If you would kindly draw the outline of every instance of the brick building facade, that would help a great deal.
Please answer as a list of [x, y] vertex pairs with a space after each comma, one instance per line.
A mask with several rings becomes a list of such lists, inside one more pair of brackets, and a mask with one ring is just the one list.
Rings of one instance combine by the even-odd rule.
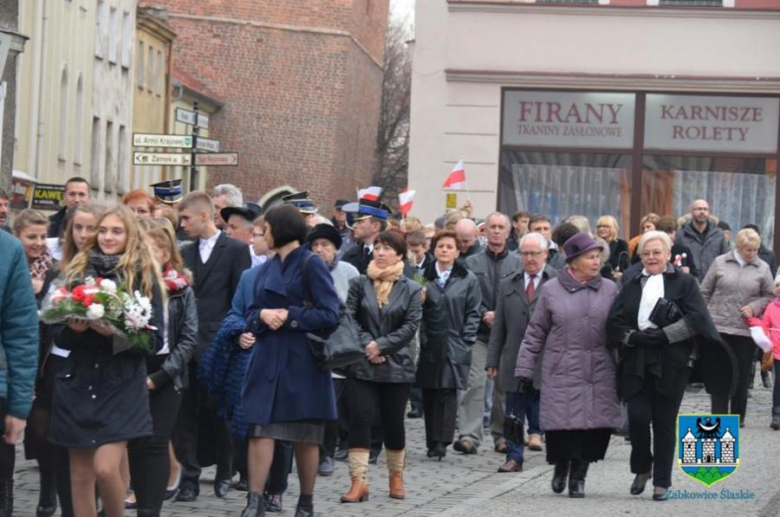
[[321, 206], [329, 205], [338, 197], [354, 197], [355, 187], [368, 185], [372, 174], [381, 95], [383, 53], [389, 0], [321, 0], [301, 3], [264, 0], [226, 0], [218, 2], [192, 2], [188, 0], [155, 0], [146, 4], [168, 7], [170, 24], [178, 35], [174, 51], [175, 66], [200, 80], [224, 101], [224, 106], [210, 121], [211, 136], [220, 140], [222, 150], [240, 152], [239, 167], [209, 168], [209, 186], [227, 182], [236, 184], [244, 190], [246, 199], [269, 201], [267, 194], [281, 187], [307, 189]]

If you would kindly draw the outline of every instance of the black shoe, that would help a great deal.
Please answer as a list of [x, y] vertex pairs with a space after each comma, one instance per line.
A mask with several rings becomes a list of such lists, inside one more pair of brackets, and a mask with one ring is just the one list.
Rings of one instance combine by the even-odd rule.
[[198, 489], [194, 486], [190, 484], [186, 484], [181, 486], [179, 490], [175, 500], [182, 502], [192, 502], [196, 500], [199, 494]]
[[434, 455], [430, 457], [437, 458], [439, 461], [446, 456], [447, 446], [442, 443], [435, 443], [432, 450], [433, 454]]
[[335, 451], [334, 458], [337, 461], [346, 461], [348, 458], [348, 449], [344, 448], [340, 448]]
[[559, 494], [563, 492], [566, 487], [566, 484], [570, 466], [569, 461], [562, 461], [555, 464], [554, 474], [552, 482], [552, 489], [554, 493]]
[[215, 480], [214, 485], [214, 492], [217, 498], [225, 498], [229, 491], [231, 487], [232, 482], [230, 478]]
[[574, 498], [585, 498], [585, 480], [589, 464], [585, 461], [579, 460], [572, 460], [571, 465], [571, 470], [569, 478], [569, 497]]
[[138, 505], [137, 501], [135, 501], [125, 500], [124, 505], [125, 509], [128, 510], [136, 510], [138, 509]]
[[335, 460], [331, 457], [327, 456], [323, 456], [320, 460], [318, 472], [320, 476], [328, 477], [333, 475], [335, 464]]
[[249, 492], [247, 496], [247, 505], [240, 515], [240, 517], [263, 517], [265, 514], [265, 503], [263, 495], [261, 493], [253, 492]]
[[313, 508], [311, 509], [304, 509], [300, 506], [295, 509], [297, 510], [296, 511], [294, 517], [314, 517], [314, 513]]
[[423, 411], [417, 408], [413, 408], [407, 413], [407, 417], [411, 419], [415, 419], [423, 417]]
[[40, 471], [40, 491], [37, 509], [36, 510], [36, 517], [51, 517], [56, 513], [57, 507], [57, 492], [54, 474], [52, 471]]
[[273, 513], [278, 513], [282, 512], [282, 494], [265, 494], [264, 497], [265, 503], [265, 507], [266, 511]]
[[666, 501], [668, 496], [668, 489], [663, 487], [655, 486], [652, 497], [654, 501]]
[[630, 490], [630, 495], [638, 495], [644, 492], [648, 480], [652, 478], [652, 472], [650, 471], [643, 474], [637, 474], [634, 480], [631, 485]]
[[248, 492], [249, 490], [248, 484], [248, 480], [246, 476], [242, 474], [240, 477], [240, 479], [232, 484], [232, 488], [238, 491]]

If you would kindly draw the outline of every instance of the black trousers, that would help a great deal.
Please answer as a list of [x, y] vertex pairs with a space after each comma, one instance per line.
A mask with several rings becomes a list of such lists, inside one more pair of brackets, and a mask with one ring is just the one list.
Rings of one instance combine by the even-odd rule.
[[196, 381], [196, 365], [194, 361], [189, 364], [190, 386], [183, 392], [180, 409], [172, 438], [176, 456], [182, 467], [182, 484], [194, 486], [199, 492], [199, 480], [201, 472], [201, 463], [199, 459], [199, 452], [207, 451], [214, 455], [212, 463], [216, 463], [217, 467], [216, 479], [226, 479], [232, 477], [234, 452], [228, 424], [217, 417], [214, 406], [205, 387], [199, 386]]
[[168, 446], [177, 418], [182, 399], [182, 395], [175, 390], [172, 380], [163, 386], [150, 392], [150, 408], [153, 424], [153, 436], [129, 441], [128, 454], [132, 488], [136, 495], [139, 509], [160, 511], [165, 497], [170, 467]]
[[457, 389], [422, 389], [422, 397], [426, 436], [427, 449], [432, 449], [435, 443], [441, 443], [447, 446], [453, 442], [457, 415]]
[[334, 378], [333, 381], [338, 414], [338, 419], [335, 421], [325, 421], [325, 430], [323, 443], [320, 448], [320, 453], [321, 457], [333, 457], [338, 443], [342, 442], [345, 446], [348, 433], [348, 422], [344, 426], [343, 421], [347, 415], [342, 415], [342, 408], [346, 406], [346, 398], [344, 395], [346, 379], [338, 379]]
[[632, 474], [648, 473], [652, 468], [654, 486], [669, 488], [671, 484], [671, 475], [675, 452], [676, 438], [676, 421], [690, 370], [686, 369], [684, 374], [686, 378], [685, 383], [680, 379], [678, 392], [671, 398], [663, 396], [656, 389], [656, 378], [646, 374], [644, 384], [640, 392], [626, 402], [629, 420], [629, 433], [631, 444], [630, 466]]
[[288, 476], [292, 469], [292, 465], [294, 453], [293, 447], [291, 442], [279, 440], [275, 440], [274, 445], [274, 451], [272, 463], [266, 485], [265, 492], [269, 494], [276, 495], [284, 494], [288, 487]]
[[720, 335], [726, 343], [732, 350], [736, 357], [738, 373], [738, 380], [735, 393], [729, 401], [728, 396], [712, 396], [712, 414], [735, 414], [740, 416], [741, 421], [744, 421], [746, 411], [748, 390], [750, 379], [751, 367], [753, 363], [756, 346], [751, 337], [722, 334]]
[[347, 385], [347, 401], [350, 413], [349, 440], [349, 447], [369, 449], [371, 445], [371, 430], [376, 414], [380, 415], [383, 434], [383, 443], [389, 450], [400, 450], [405, 448], [405, 429], [404, 424], [406, 405], [408, 400], [411, 384], [405, 383], [377, 383], [348, 378]]

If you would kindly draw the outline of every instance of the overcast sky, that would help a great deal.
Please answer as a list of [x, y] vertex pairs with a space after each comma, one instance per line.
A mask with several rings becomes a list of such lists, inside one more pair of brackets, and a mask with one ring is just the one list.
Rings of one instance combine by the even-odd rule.
[[391, 12], [391, 16], [407, 20], [412, 26], [414, 21], [414, 10], [415, 0], [391, 0], [390, 6]]

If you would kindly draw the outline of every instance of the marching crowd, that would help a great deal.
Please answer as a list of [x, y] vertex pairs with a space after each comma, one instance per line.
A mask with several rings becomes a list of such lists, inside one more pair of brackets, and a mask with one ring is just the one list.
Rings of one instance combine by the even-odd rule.
[[[25, 457], [40, 465], [39, 515], [119, 517], [130, 507], [141, 517], [160, 516], [164, 500], [193, 501], [199, 497], [201, 468], [216, 464], [215, 496], [223, 499], [230, 490], [247, 491], [246, 517], [281, 511], [293, 460], [301, 483], [295, 517], [312, 516], [316, 477], [333, 475], [335, 461], [347, 461], [350, 479], [342, 503], [368, 502], [370, 469], [384, 447], [391, 499], [405, 498], [406, 418], [424, 418], [428, 459], [441, 462], [450, 451], [476, 455], [490, 433], [494, 450], [505, 455], [498, 472], [521, 472], [526, 450], [543, 451], [554, 468], [551, 490], [583, 498], [589, 465], [603, 459], [613, 434], [624, 434], [631, 444], [629, 493], [639, 495], [652, 479], [654, 501], [666, 500], [675, 452], [677, 413], [689, 382], [703, 383], [711, 397], [713, 413], [740, 415], [742, 426], [757, 362], [767, 388], [780, 359], [780, 280], [774, 255], [763, 244], [755, 224], [738, 230], [732, 242], [730, 227], [712, 216], [706, 200], [696, 200], [685, 217], [649, 214], [642, 219], [642, 233], [626, 243], [614, 217], [606, 214], [594, 222], [575, 215], [555, 226], [546, 214], [490, 214], [482, 221], [472, 217], [470, 205], [448, 212], [429, 226], [413, 217], [399, 219], [379, 200], [337, 201], [331, 218], [323, 217], [305, 191], [264, 212], [231, 184], [182, 196], [180, 182], [168, 181], [127, 193], [116, 207], [92, 203], [90, 184], [80, 177], [67, 181], [62, 209], [49, 218], [30, 208], [9, 217], [7, 193], [0, 195], [0, 303], [0, 407], [4, 439], [0, 447], [0, 516], [12, 515], [15, 444], [23, 438]], [[90, 279], [107, 279], [151, 301], [151, 319], [145, 331], [152, 349], [143, 351], [99, 318], [74, 317], [48, 324], [38, 318], [55, 291], [89, 283]], [[358, 351], [348, 363], [327, 370], [315, 352], [315, 344]], [[761, 328], [775, 348], [764, 355], [754, 343], [750, 328]], [[780, 431], [780, 389], [775, 379], [771, 428]]]

